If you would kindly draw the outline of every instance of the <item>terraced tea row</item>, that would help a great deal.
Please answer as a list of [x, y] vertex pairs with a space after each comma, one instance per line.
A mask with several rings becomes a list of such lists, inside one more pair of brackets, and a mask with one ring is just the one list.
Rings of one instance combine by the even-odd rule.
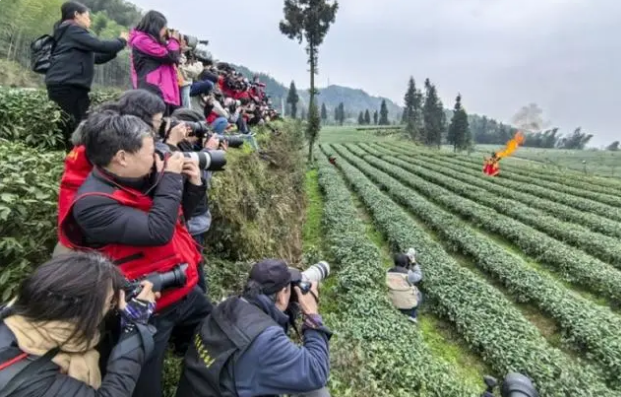
[[525, 224], [533, 227], [559, 240], [582, 250], [605, 262], [609, 263], [617, 267], [621, 267], [621, 240], [593, 232], [579, 225], [564, 222], [514, 200], [501, 198], [486, 190], [475, 187], [471, 184], [462, 182], [446, 173], [438, 172], [443, 169], [414, 159], [408, 162], [395, 158], [391, 152], [368, 145], [359, 145], [365, 151], [380, 157], [387, 162], [417, 175], [430, 182], [448, 189], [457, 194], [494, 209], [502, 214], [513, 218]]
[[439, 208], [393, 178], [388, 174], [379, 171], [368, 162], [350, 152], [343, 150], [339, 147], [337, 151], [398, 202], [422, 220], [440, 236], [442, 240], [461, 254], [465, 254], [473, 260], [476, 265], [502, 283], [511, 293], [514, 298], [522, 303], [527, 302], [533, 303], [557, 322], [566, 337], [566, 343], [571, 344], [576, 351], [589, 353], [589, 357], [605, 369], [608, 381], [620, 388], [618, 375], [621, 365], [621, 318], [604, 308], [567, 290], [563, 285], [552, 278], [535, 270], [523, 261], [504, 250], [487, 237], [473, 231], [455, 216]]
[[[374, 376], [373, 380], [369, 379], [369, 384], [376, 384], [379, 390], [390, 396], [411, 396], [414, 392], [421, 396], [436, 397], [444, 396], [457, 397], [478, 395], [471, 385], [463, 385], [447, 364], [437, 360], [426, 346], [418, 330], [414, 327], [388, 303], [381, 284], [376, 281], [385, 278], [383, 267], [377, 247], [366, 239], [365, 226], [358, 217], [357, 211], [351, 200], [351, 195], [337, 171], [322, 155], [319, 161], [319, 183], [324, 193], [324, 210], [323, 219], [326, 241], [331, 255], [339, 266], [335, 275], [339, 299], [339, 314], [329, 322], [345, 345], [353, 346], [357, 342], [364, 346], [365, 366]], [[392, 373], [389, 381], [385, 376], [386, 372]]]
[[434, 158], [427, 157], [423, 159], [393, 152], [382, 146], [378, 146], [379, 149], [384, 149], [391, 153], [390, 157], [400, 159], [410, 164], [417, 165], [443, 174], [483, 189], [488, 192], [500, 197], [508, 198], [545, 212], [559, 219], [587, 227], [591, 230], [617, 239], [621, 238], [621, 223], [609, 220], [597, 215], [576, 210], [566, 205], [543, 199], [531, 194], [523, 193], [516, 189], [512, 189], [493, 182], [487, 177], [482, 177], [481, 172], [472, 170]]
[[513, 243], [525, 253], [532, 256], [541, 263], [549, 265], [565, 280], [588, 288], [595, 293], [621, 302], [621, 272], [610, 265], [594, 258], [575, 248], [566, 245], [534, 229], [484, 206], [450, 192], [417, 176], [385, 162], [369, 156], [368, 161], [375, 166], [402, 181], [433, 201], [469, 220], [486, 230], [495, 233]]
[[[615, 178], [593, 175], [589, 175], [573, 170], [560, 170], [551, 168], [538, 162], [513, 162], [510, 167], [512, 172], [527, 176], [536, 173], [544, 180], [584, 189], [590, 189], [601, 193], [617, 195], [621, 193], [621, 180]], [[458, 157], [469, 161], [474, 165], [480, 166], [484, 156], [489, 156], [489, 151], [481, 152], [481, 156], [470, 156], [458, 155]], [[408, 142], [401, 141], [396, 143], [393, 147], [411, 150], [420, 150], [420, 148]], [[519, 152], [515, 155], [520, 158]]]
[[344, 161], [337, 161], [337, 166], [343, 170], [344, 175], [371, 213], [376, 225], [381, 229], [392, 244], [402, 250], [414, 245], [420, 250], [419, 259], [426, 272], [424, 283], [424, 288], [438, 314], [452, 322], [471, 348], [476, 351], [499, 373], [516, 370], [526, 373], [535, 380], [542, 394], [546, 396], [580, 396], [615, 395], [603, 385], [597, 372], [592, 367], [575, 363], [557, 349], [550, 346], [539, 333], [503, 295], [476, 275], [461, 266], [449, 255], [396, 204], [386, 196], [358, 170]]
[[[621, 209], [584, 198], [558, 192], [538, 186], [529, 182], [525, 183], [512, 180], [508, 178], [500, 177], [502, 178], [493, 178], [494, 183], [509, 187], [524, 192], [530, 193], [539, 197], [562, 203], [579, 210], [586, 211], [599, 215], [608, 219], [612, 219], [616, 221], [621, 221]], [[425, 153], [424, 156], [434, 156], [437, 158], [441, 158], [443, 162], [454, 164], [466, 168], [473, 169], [474, 165], [458, 158], [454, 158], [450, 156], [436, 154], [432, 155]], [[409, 152], [403, 149], [395, 149], [395, 152], [411, 156], [413, 152]], [[479, 164], [479, 171], [483, 165]]]

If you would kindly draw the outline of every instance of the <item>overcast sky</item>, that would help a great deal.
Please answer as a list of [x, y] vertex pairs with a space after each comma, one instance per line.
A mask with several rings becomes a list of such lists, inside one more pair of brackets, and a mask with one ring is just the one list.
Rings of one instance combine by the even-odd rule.
[[[621, 138], [620, 120], [621, 84], [621, 0], [341, 0], [336, 20], [320, 49], [318, 85], [335, 84], [363, 89], [373, 95], [385, 96], [402, 105], [408, 77], [413, 76], [420, 87], [427, 76], [435, 83], [446, 107], [452, 107], [457, 93], [461, 92], [466, 110], [508, 122], [523, 105], [534, 102], [543, 109], [545, 118], [568, 133], [578, 126], [596, 135], [591, 144], [599, 146]], [[279, 33], [278, 23], [282, 17], [283, 0], [130, 0], [144, 10], [156, 9], [168, 16], [170, 26], [211, 41], [209, 49], [217, 59], [242, 64], [254, 70], [266, 72], [287, 85], [293, 79], [300, 89], [309, 85], [304, 47]]]

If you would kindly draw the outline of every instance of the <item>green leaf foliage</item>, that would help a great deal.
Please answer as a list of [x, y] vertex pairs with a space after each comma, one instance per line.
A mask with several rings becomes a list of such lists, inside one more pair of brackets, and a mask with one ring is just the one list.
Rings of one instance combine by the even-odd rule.
[[[0, 138], [15, 142], [19, 141], [29, 146], [44, 150], [58, 150], [63, 148], [62, 127], [67, 118], [63, 111], [53, 102], [49, 100], [45, 90], [29, 89], [12, 89], [0, 88]], [[106, 101], [115, 99], [120, 94], [116, 91], [103, 90], [91, 92], [91, 106], [95, 106]]]

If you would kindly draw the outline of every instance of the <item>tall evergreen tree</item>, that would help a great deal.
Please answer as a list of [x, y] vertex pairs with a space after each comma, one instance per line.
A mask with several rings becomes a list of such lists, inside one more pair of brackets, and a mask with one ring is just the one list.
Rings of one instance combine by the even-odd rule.
[[447, 139], [450, 144], [452, 144], [455, 152], [468, 149], [471, 142], [471, 135], [468, 122], [468, 116], [461, 103], [461, 95], [458, 94], [456, 101], [452, 118], [449, 128]]
[[387, 107], [386, 102], [385, 100], [382, 100], [380, 110], [380, 115], [378, 124], [381, 125], [388, 125], [390, 124], [388, 118], [388, 111]]
[[359, 113], [358, 120], [358, 124], [360, 125], [364, 125], [365, 123], [364, 115], [362, 111]]
[[446, 128], [446, 117], [442, 103], [437, 94], [436, 85], [432, 85], [428, 78], [425, 81], [425, 103], [423, 107], [424, 133], [424, 143], [428, 146], [440, 147], [442, 140], [442, 135]]
[[338, 118], [337, 118], [339, 125], [343, 125], [346, 118], [345, 115], [345, 111], [344, 104], [342, 101], [338, 106], [337, 108], [338, 112]]
[[406, 126], [406, 131], [412, 140], [421, 140], [422, 114], [422, 95], [416, 87], [415, 82], [413, 77], [410, 77], [407, 90], [404, 98], [405, 108], [402, 117], [402, 121]]
[[329, 30], [330, 26], [335, 20], [338, 7], [338, 2], [330, 0], [284, 0], [284, 18], [279, 25], [280, 31], [290, 39], [296, 39], [300, 44], [304, 39], [306, 43], [306, 50], [310, 67], [310, 95], [309, 108], [311, 119], [316, 116], [318, 120], [309, 120], [306, 136], [309, 140], [309, 148], [308, 161], [313, 162], [313, 147], [320, 130], [320, 115], [315, 102], [316, 91], [315, 86], [315, 76], [318, 72], [318, 50]]
[[368, 109], [365, 111], [364, 118], [364, 124], [369, 125], [371, 124], [371, 118], [369, 110]]
[[321, 118], [324, 124], [325, 123], [326, 123], [328, 119], [328, 116], [327, 109], [324, 102], [323, 104], [322, 102], [321, 111]]
[[378, 113], [377, 109], [374, 113], [373, 118], [374, 125], [378, 125]]
[[295, 119], [297, 115], [297, 105], [299, 101], [299, 97], [294, 81], [292, 81], [290, 85], [290, 87], [287, 98], [287, 104], [290, 106], [286, 107], [289, 109], [288, 115]]

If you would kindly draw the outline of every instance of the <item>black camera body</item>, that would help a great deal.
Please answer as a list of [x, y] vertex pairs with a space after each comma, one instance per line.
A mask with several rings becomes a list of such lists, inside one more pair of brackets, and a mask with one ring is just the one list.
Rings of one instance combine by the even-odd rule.
[[[540, 397], [532, 382], [529, 378], [519, 373], [508, 373], [503, 381], [500, 389], [501, 397]], [[484, 381], [487, 387], [486, 391], [481, 394], [481, 397], [495, 397], [494, 390], [498, 385], [498, 381], [494, 378], [490, 376], [484, 376]]]
[[186, 271], [188, 267], [187, 263], [176, 265], [172, 270], [163, 273], [155, 272], [149, 274], [141, 278], [129, 281], [127, 283], [124, 287], [126, 301], [129, 301], [139, 295], [142, 290], [141, 282], [148, 281], [153, 284], [152, 290], [155, 292], [159, 292], [171, 288], [178, 288], [184, 286], [187, 280]]

